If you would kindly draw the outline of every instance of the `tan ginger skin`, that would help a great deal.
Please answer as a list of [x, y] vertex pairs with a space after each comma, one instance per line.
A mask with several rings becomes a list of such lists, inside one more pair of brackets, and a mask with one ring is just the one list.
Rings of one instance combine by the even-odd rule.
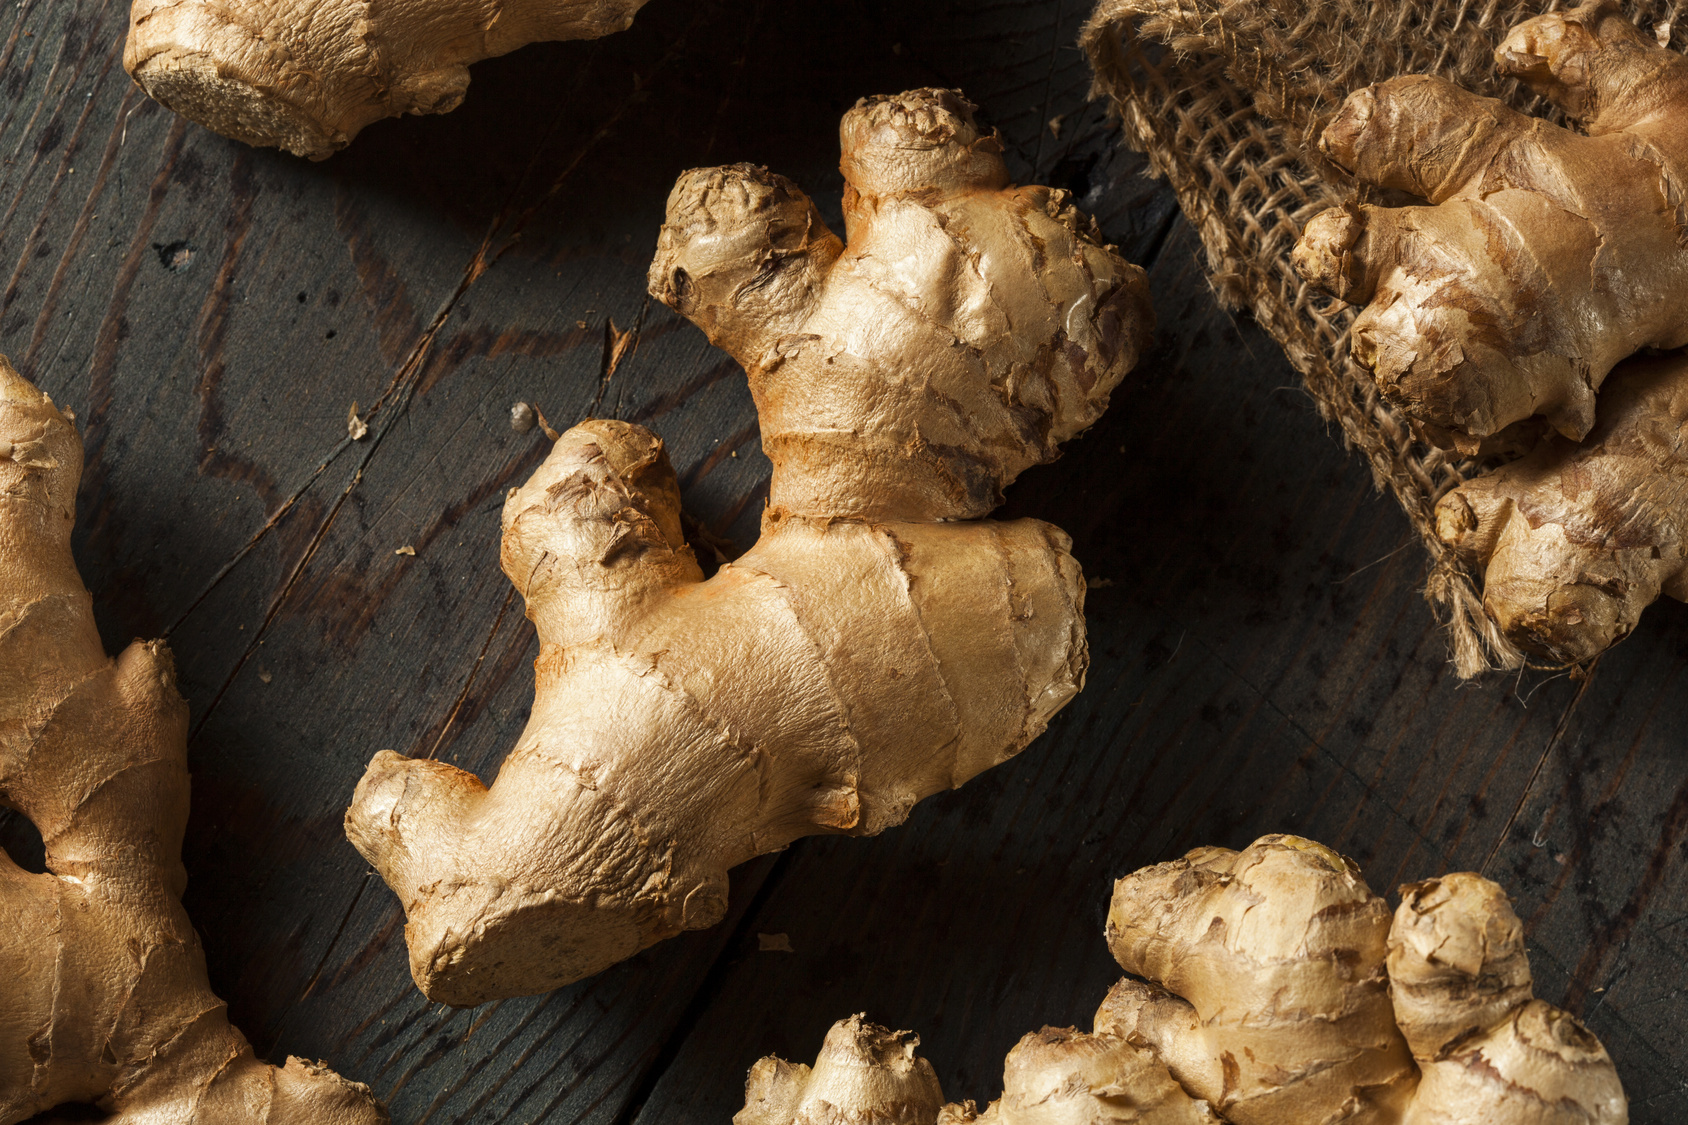
[[1394, 914], [1366, 886], [1353, 862], [1310, 840], [1274, 834], [1239, 852], [1209, 847], [1129, 875], [1117, 883], [1106, 927], [1110, 950], [1129, 973], [1103, 1000], [1090, 1033], [1051, 1027], [1025, 1037], [1007, 1057], [1003, 1096], [980, 1113], [972, 1103], [943, 1105], [935, 1074], [913, 1052], [919, 1040], [853, 1018], [835, 1025], [813, 1069], [766, 1057], [752, 1068], [738, 1125], [1329, 1125], [1626, 1125], [1628, 1107], [1613, 1065], [1598, 1040], [1570, 1015], [1534, 998], [1520, 921], [1499, 886], [1472, 873], [1452, 874], [1401, 888], [1403, 901]]
[[491, 788], [454, 766], [382, 751], [371, 763], [346, 818], [347, 834], [403, 901], [413, 977], [429, 998], [458, 1006], [548, 990], [597, 972], [660, 940], [724, 917], [730, 867], [814, 833], [872, 834], [903, 821], [918, 800], [959, 785], [1024, 748], [1081, 686], [1086, 665], [1082, 577], [1062, 531], [1036, 520], [983, 521], [1009, 481], [1095, 420], [1145, 344], [1151, 318], [1143, 271], [1119, 259], [1059, 191], [1009, 185], [996, 137], [973, 124], [972, 107], [951, 91], [924, 90], [861, 102], [842, 121], [848, 248], [791, 182], [748, 164], [689, 172], [675, 186], [651, 275], [652, 293], [688, 316], [747, 368], [774, 472], [759, 542], [706, 582], [681, 534], [679, 489], [661, 442], [646, 429], [614, 421], [588, 421], [562, 434], [542, 468], [504, 505], [502, 567], [524, 596], [541, 641], [531, 720]]
[[152, 98], [206, 128], [249, 144], [276, 147], [319, 160], [345, 147], [366, 125], [391, 116], [450, 112], [462, 102], [469, 83], [468, 65], [541, 41], [595, 38], [626, 29], [646, 0], [384, 0], [379, 5], [366, 0], [133, 0], [123, 66]]
[[69, 547], [83, 450], [73, 422], [0, 357], [0, 802], [30, 817], [45, 842], [47, 872], [26, 873], [0, 851], [0, 1124], [9, 1125], [68, 1103], [94, 1103], [116, 1123], [187, 1125], [376, 1125], [389, 1119], [367, 1088], [293, 1057], [280, 1069], [258, 1060], [209, 987], [201, 944], [179, 900], [187, 879], [179, 857], [189, 806], [186, 742], [189, 709], [177, 693], [171, 654], [161, 641], [135, 641], [115, 661], [105, 654]]
[[1365, 306], [1350, 332], [1354, 358], [1375, 374], [1380, 392], [1411, 416], [1429, 441], [1470, 454], [1513, 424], [1537, 415], [1568, 438], [1581, 439], [1594, 426], [1596, 391], [1616, 363], [1643, 348], [1670, 349], [1688, 344], [1688, 60], [1644, 35], [1608, 0], [1590, 0], [1578, 7], [1526, 21], [1495, 52], [1501, 74], [1520, 79], [1582, 126], [1586, 136], [1526, 115], [1433, 77], [1401, 77], [1352, 94], [1323, 135], [1320, 148], [1361, 183], [1427, 199], [1429, 206], [1352, 206], [1325, 211], [1309, 223], [1293, 259], [1303, 278], [1351, 304]]
[[1484, 568], [1484, 607], [1511, 641], [1527, 651], [1564, 664], [1586, 662], [1634, 630], [1642, 611], [1662, 594], [1688, 601], [1688, 354], [1629, 360], [1617, 370], [1601, 394], [1597, 425], [1580, 445], [1558, 436], [1542, 442], [1529, 455], [1454, 489], [1437, 504], [1437, 534], [1470, 562]]

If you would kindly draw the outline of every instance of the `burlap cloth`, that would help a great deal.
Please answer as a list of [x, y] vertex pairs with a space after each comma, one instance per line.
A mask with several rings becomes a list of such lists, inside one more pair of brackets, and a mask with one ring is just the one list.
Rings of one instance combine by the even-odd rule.
[[[1205, 246], [1211, 283], [1225, 306], [1247, 308], [1299, 369], [1322, 417], [1339, 425], [1345, 444], [1365, 456], [1379, 488], [1394, 494], [1431, 557], [1425, 593], [1448, 626], [1455, 669], [1464, 678], [1491, 668], [1517, 669], [1525, 657], [1500, 634], [1481, 608], [1480, 582], [1434, 534], [1433, 506], [1446, 491], [1490, 467], [1417, 441], [1404, 418], [1379, 397], [1370, 374], [1350, 359], [1347, 331], [1357, 311], [1310, 289], [1291, 268], [1290, 253], [1305, 223], [1320, 210], [1357, 197], [1353, 182], [1317, 153], [1317, 136], [1348, 93], [1399, 74], [1434, 74], [1534, 113], [1547, 110], [1524, 87], [1496, 75], [1492, 52], [1512, 25], [1562, 5], [1534, 0], [1101, 0], [1080, 39], [1096, 73], [1096, 92], [1112, 99], [1130, 144], [1145, 151], [1156, 173], [1166, 176]], [[1686, 0], [1624, 0], [1620, 7], [1648, 31], [1665, 22], [1674, 48], [1684, 49]]]

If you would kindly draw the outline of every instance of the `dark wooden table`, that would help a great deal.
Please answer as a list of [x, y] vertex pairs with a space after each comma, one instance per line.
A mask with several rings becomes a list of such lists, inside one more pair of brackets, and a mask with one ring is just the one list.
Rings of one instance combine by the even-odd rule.
[[[206, 941], [213, 982], [261, 1053], [322, 1057], [388, 1099], [396, 1122], [726, 1123], [760, 1054], [810, 1060], [830, 1022], [854, 1011], [919, 1032], [951, 1098], [996, 1096], [1004, 1053], [1028, 1029], [1087, 1022], [1115, 972], [1100, 934], [1111, 879], [1204, 842], [1238, 846], [1272, 830], [1310, 834], [1358, 858], [1376, 890], [1450, 869], [1478, 869], [1506, 884], [1527, 921], [1539, 993], [1584, 1017], [1616, 1056], [1638, 1122], [1680, 1122], [1688, 1095], [1688, 692], [1688, 609], [1664, 603], [1584, 680], [1530, 674], [1461, 685], [1419, 588], [1424, 562], [1404, 520], [1316, 417], [1284, 358], [1256, 327], [1215, 307], [1191, 230], [1086, 98], [1088, 71], [1074, 46], [1083, 0], [652, 1], [631, 32], [593, 43], [545, 44], [476, 67], [467, 103], [451, 116], [381, 123], [322, 165], [240, 146], [185, 123], [139, 94], [120, 68], [127, 7], [121, 0], [13, 0], [0, 9], [1, 350], [83, 420], [88, 454], [75, 547], [113, 650], [135, 636], [168, 636], [193, 710], [189, 909]], [[381, 748], [437, 756], [490, 778], [527, 717], [535, 637], [496, 562], [500, 501], [544, 456], [544, 439], [510, 429], [511, 403], [534, 400], [559, 426], [596, 413], [653, 425], [668, 440], [692, 514], [742, 547], [753, 541], [768, 474], [742, 373], [692, 327], [644, 296], [644, 277], [669, 185], [684, 167], [749, 159], [789, 173], [837, 215], [836, 120], [857, 96], [928, 84], [962, 86], [1003, 133], [1016, 176], [1069, 188], [1154, 280], [1160, 341], [1094, 430], [1013, 488], [1005, 514], [1042, 516], [1069, 530], [1088, 576], [1092, 661], [1087, 689], [1019, 759], [916, 809], [908, 824], [872, 840], [812, 839], [736, 871], [730, 918], [558, 993], [461, 1011], [428, 1004], [408, 980], [399, 904], [342, 837], [341, 813], [368, 757]], [[637, 342], [608, 376], [611, 323]], [[345, 437], [353, 400], [370, 416], [365, 441]], [[758, 934], [788, 934], [793, 952], [758, 952]]]

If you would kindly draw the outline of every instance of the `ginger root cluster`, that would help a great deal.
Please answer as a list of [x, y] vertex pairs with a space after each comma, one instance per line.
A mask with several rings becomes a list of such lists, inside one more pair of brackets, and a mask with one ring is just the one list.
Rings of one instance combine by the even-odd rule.
[[1309, 222], [1294, 257], [1307, 281], [1362, 309], [1349, 331], [1353, 354], [1427, 441], [1471, 456], [1527, 448], [1544, 428], [1558, 435], [1496, 477], [1469, 482], [1441, 501], [1437, 534], [1486, 573], [1484, 607], [1509, 639], [1524, 650], [1568, 664], [1588, 660], [1631, 631], [1641, 610], [1663, 592], [1682, 598], [1684, 496], [1678, 480], [1685, 448], [1676, 390], [1688, 359], [1630, 360], [1639, 352], [1688, 346], [1688, 60], [1630, 24], [1611, 0], [1589, 0], [1578, 7], [1526, 21], [1495, 52], [1500, 74], [1519, 79], [1562, 111], [1581, 131], [1526, 115], [1431, 76], [1401, 77], [1352, 94], [1321, 136], [1322, 152], [1381, 201], [1327, 210]]
[[1025, 1036], [1006, 1058], [1002, 1096], [981, 1112], [973, 1103], [946, 1104], [931, 1066], [914, 1053], [919, 1039], [853, 1017], [832, 1027], [813, 1068], [764, 1057], [749, 1072], [745, 1105], [733, 1125], [1128, 1125], [1625, 1125], [1628, 1106], [1611, 1060], [1595, 1037], [1572, 1016], [1534, 997], [1520, 922], [1499, 885], [1464, 872], [1405, 886], [1394, 914], [1366, 886], [1353, 862], [1308, 839], [1273, 834], [1238, 852], [1210, 847], [1127, 876], [1116, 884], [1105, 930], [1110, 949], [1128, 974], [1103, 1000], [1090, 1031], [1049, 1028]]

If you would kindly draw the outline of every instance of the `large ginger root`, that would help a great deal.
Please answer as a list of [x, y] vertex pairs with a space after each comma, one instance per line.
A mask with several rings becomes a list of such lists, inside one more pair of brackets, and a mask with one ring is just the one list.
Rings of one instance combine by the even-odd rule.
[[187, 706], [175, 690], [172, 658], [162, 642], [136, 641], [115, 662], [104, 653], [69, 546], [83, 450], [72, 420], [0, 358], [0, 802], [30, 817], [45, 840], [47, 873], [31, 874], [0, 854], [0, 1125], [9, 1125], [66, 1103], [95, 1103], [117, 1122], [216, 1125], [374, 1125], [388, 1118], [366, 1088], [294, 1057], [279, 1069], [259, 1061], [208, 985], [201, 944], [178, 900], [187, 880], [179, 856], [188, 813]]
[[1601, 394], [1597, 426], [1580, 445], [1558, 437], [1543, 442], [1530, 455], [1456, 488], [1441, 500], [1436, 511], [1438, 535], [1473, 563], [1484, 566], [1484, 606], [1509, 639], [1524, 650], [1567, 664], [1589, 660], [1633, 630], [1642, 611], [1662, 593], [1688, 601], [1688, 354], [1632, 360], [1619, 367]]
[[541, 640], [531, 721], [492, 787], [449, 765], [382, 752], [372, 762], [346, 817], [347, 834], [404, 902], [413, 977], [430, 998], [459, 1006], [562, 986], [684, 930], [711, 926], [724, 915], [729, 867], [813, 833], [871, 834], [903, 821], [914, 804], [1018, 753], [1081, 686], [1086, 665], [1080, 572], [1062, 531], [1037, 521], [979, 522], [1011, 479], [1095, 419], [1144, 344], [1149, 320], [1144, 273], [1115, 255], [1058, 191], [1008, 186], [995, 136], [980, 133], [959, 96], [930, 90], [860, 103], [842, 123], [851, 243], [847, 250], [790, 181], [746, 165], [685, 174], [675, 188], [652, 274], [653, 291], [699, 324], [748, 368], [774, 473], [759, 543], [706, 582], [681, 534], [678, 487], [659, 439], [637, 425], [590, 421], [563, 434], [543, 466], [504, 506], [503, 569], [523, 594]]
[[1501, 73], [1520, 78], [1583, 126], [1587, 136], [1534, 119], [1433, 77], [1403, 77], [1354, 93], [1320, 139], [1323, 152], [1362, 183], [1422, 197], [1430, 206], [1356, 206], [1326, 211], [1310, 222], [1295, 253], [1296, 266], [1309, 281], [1351, 304], [1367, 306], [1350, 329], [1354, 356], [1375, 374], [1380, 392], [1416, 419], [1425, 438], [1469, 454], [1513, 423], [1539, 415], [1564, 436], [1580, 440], [1595, 423], [1595, 393], [1614, 364], [1645, 347], [1668, 349], [1688, 344], [1688, 59], [1649, 40], [1607, 0], [1590, 0], [1570, 11], [1544, 15], [1518, 26], [1496, 52]]
[[[753, 1067], [738, 1125], [818, 1125], [849, 1121], [919, 1125], [1199, 1125], [1625, 1125], [1628, 1108], [1612, 1063], [1597, 1039], [1568, 1014], [1533, 998], [1521, 924], [1497, 884], [1465, 872], [1406, 886], [1393, 919], [1352, 862], [1314, 842], [1290, 836], [1266, 836], [1241, 852], [1209, 847], [1125, 877], [1116, 886], [1107, 924], [1109, 946], [1122, 966], [1145, 980], [1125, 978], [1111, 990], [1096, 1013], [1093, 1033], [1047, 1028], [1022, 1040], [1007, 1059], [1003, 1097], [981, 1114], [969, 1103], [932, 1110], [937, 1079], [922, 1082], [923, 1098], [890, 1099], [889, 1066], [917, 1070], [912, 1037], [853, 1021], [837, 1025], [827, 1042], [828, 1073], [856, 1072], [848, 1083], [767, 1057]], [[894, 1058], [888, 1043], [904, 1044], [907, 1058]]]
[[133, 0], [123, 66], [152, 98], [209, 129], [249, 144], [279, 147], [318, 160], [346, 146], [363, 127], [389, 116], [450, 112], [461, 103], [469, 82], [468, 65], [540, 41], [595, 38], [626, 29], [645, 0], [393, 0], [376, 5], [366, 0]]

